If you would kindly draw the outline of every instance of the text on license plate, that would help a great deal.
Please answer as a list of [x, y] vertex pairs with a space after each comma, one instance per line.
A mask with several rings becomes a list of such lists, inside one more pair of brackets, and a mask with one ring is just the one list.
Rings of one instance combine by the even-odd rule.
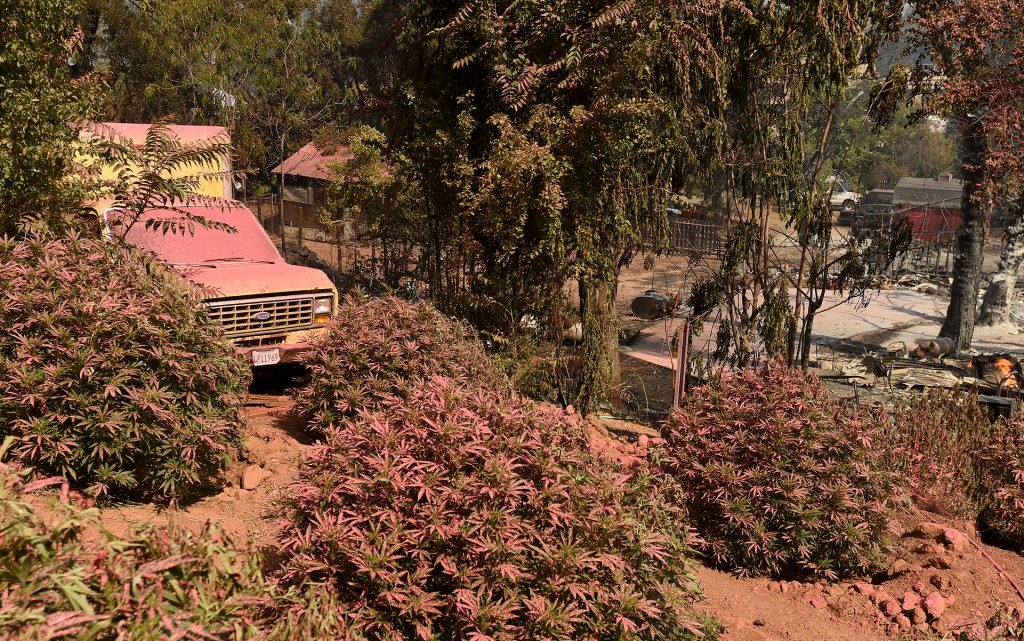
[[281, 358], [280, 354], [280, 350], [275, 348], [276, 349], [256, 350], [251, 352], [253, 366], [258, 366], [271, 365], [279, 363]]

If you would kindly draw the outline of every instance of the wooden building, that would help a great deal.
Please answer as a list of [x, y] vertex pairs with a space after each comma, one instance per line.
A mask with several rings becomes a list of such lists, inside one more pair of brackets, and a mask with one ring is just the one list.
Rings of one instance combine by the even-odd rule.
[[315, 143], [310, 142], [280, 164], [272, 169], [272, 173], [278, 177], [280, 182], [279, 193], [284, 203], [284, 221], [286, 226], [318, 229], [322, 227], [320, 220], [320, 209], [325, 202], [326, 188], [333, 176], [330, 164], [346, 161], [352, 157], [347, 147], [337, 147], [333, 149], [319, 149]]

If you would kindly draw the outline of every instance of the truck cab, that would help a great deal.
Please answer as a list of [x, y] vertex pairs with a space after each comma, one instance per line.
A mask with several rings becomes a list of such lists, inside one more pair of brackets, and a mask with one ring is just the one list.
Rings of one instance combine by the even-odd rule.
[[[282, 257], [262, 226], [250, 210], [236, 200], [179, 206], [172, 209], [154, 208], [124, 233], [123, 220], [118, 209], [108, 208], [102, 212], [106, 233], [123, 237], [127, 243], [155, 256], [180, 276], [196, 286], [211, 317], [221, 325], [224, 337], [256, 367], [301, 361], [311, 340], [320, 335], [337, 311], [338, 293], [330, 279], [321, 270], [288, 264]], [[233, 227], [234, 231], [193, 224], [191, 233], [163, 232], [158, 221], [181, 221], [181, 213], [181, 209], [192, 215]]]
[[861, 199], [861, 194], [850, 189], [844, 180], [837, 176], [832, 176], [831, 181], [830, 208], [834, 211], [850, 212], [854, 211]]

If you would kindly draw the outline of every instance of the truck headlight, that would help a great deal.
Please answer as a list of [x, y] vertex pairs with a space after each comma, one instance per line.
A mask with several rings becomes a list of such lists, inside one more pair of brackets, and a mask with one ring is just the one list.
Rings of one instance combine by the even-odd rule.
[[334, 300], [333, 296], [328, 296], [315, 299], [313, 309], [315, 324], [325, 324], [329, 322], [333, 314], [334, 306]]

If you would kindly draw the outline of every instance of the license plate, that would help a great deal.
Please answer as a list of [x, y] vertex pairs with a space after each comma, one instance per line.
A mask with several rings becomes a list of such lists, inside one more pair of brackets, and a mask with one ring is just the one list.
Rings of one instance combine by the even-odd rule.
[[281, 358], [279, 349], [275, 348], [276, 349], [258, 350], [251, 351], [253, 366], [258, 366], [271, 365], [279, 363]]

